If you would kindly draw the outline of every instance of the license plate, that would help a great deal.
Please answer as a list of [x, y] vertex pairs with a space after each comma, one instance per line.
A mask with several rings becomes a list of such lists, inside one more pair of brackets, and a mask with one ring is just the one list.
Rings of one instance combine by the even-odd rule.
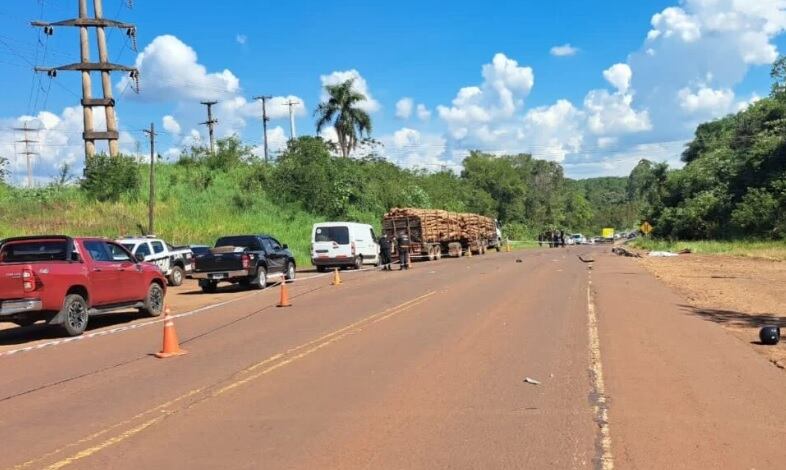
[[228, 275], [227, 273], [216, 273], [214, 274], [210, 274], [209, 277], [211, 279], [223, 279], [229, 276]]

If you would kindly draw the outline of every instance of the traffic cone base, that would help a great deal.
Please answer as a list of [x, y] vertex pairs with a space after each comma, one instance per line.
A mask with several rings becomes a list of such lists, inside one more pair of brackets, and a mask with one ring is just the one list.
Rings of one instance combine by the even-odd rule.
[[340, 280], [339, 270], [336, 268], [334, 271], [334, 277], [332, 283], [332, 285], [336, 286], [341, 284], [341, 278]]
[[156, 357], [161, 358], [165, 358], [187, 354], [187, 351], [180, 348], [177, 334], [175, 330], [174, 323], [170, 315], [170, 308], [165, 308], [165, 320], [163, 336], [163, 346], [161, 351], [155, 354]]
[[280, 298], [279, 302], [276, 307], [291, 307], [292, 305], [289, 300], [288, 291], [286, 286], [287, 282], [285, 281], [281, 283]]

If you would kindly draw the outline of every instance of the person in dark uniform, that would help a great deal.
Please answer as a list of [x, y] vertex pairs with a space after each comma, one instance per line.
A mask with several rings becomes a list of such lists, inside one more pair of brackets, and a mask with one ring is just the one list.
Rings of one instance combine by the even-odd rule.
[[399, 233], [397, 240], [397, 247], [399, 254], [401, 266], [400, 270], [408, 270], [410, 262], [410, 241], [408, 235], [403, 231]]
[[379, 239], [380, 255], [380, 264], [383, 270], [391, 271], [391, 255], [392, 249], [391, 242], [387, 234], [383, 234]]
[[566, 248], [566, 243], [564, 230], [560, 230], [559, 234], [560, 246], [564, 248], [565, 246]]
[[544, 239], [544, 236], [542, 232], [538, 234], [538, 241], [539, 245], [542, 249], [543, 245]]

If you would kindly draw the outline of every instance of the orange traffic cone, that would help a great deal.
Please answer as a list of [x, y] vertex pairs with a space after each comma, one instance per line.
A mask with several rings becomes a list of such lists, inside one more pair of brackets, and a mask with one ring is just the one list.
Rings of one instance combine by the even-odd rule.
[[170, 314], [170, 310], [167, 306], [165, 309], [165, 321], [163, 335], [163, 347], [161, 352], [155, 354], [156, 357], [161, 358], [166, 358], [180, 355], [187, 354], [187, 351], [180, 348], [173, 321]]
[[280, 296], [280, 300], [276, 307], [291, 307], [292, 305], [289, 300], [287, 285], [287, 281], [285, 280], [281, 283]]
[[336, 286], [341, 284], [341, 280], [339, 275], [339, 271], [337, 267], [334, 271], [334, 277], [332, 283], [332, 285]]

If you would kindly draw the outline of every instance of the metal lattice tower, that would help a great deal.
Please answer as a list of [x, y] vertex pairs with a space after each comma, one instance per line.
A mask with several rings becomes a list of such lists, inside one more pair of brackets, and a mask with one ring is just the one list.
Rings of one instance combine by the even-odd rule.
[[[86, 159], [89, 159], [95, 155], [95, 142], [102, 140], [108, 141], [109, 152], [110, 156], [117, 156], [119, 152], [118, 140], [119, 136], [110, 73], [114, 71], [128, 72], [134, 83], [135, 92], [139, 90], [139, 74], [136, 68], [110, 63], [106, 42], [105, 28], [125, 29], [132, 43], [132, 49], [136, 51], [136, 29], [134, 25], [103, 18], [102, 0], [93, 0], [94, 14], [92, 18], [88, 16], [88, 0], [78, 0], [79, 18], [53, 22], [33, 21], [31, 25], [43, 28], [44, 34], [53, 35], [55, 27], [77, 27], [80, 31], [80, 62], [56, 67], [35, 67], [36, 71], [45, 72], [51, 77], [55, 77], [58, 71], [80, 71], [82, 76], [82, 101], [84, 126], [83, 135]], [[93, 121], [93, 111], [94, 107], [104, 107], [106, 120], [106, 131], [95, 131]], [[103, 98], [93, 98], [91, 76], [92, 71], [101, 73]], [[94, 28], [96, 33], [99, 62], [90, 62], [89, 29]]]
[[26, 158], [27, 175], [28, 187], [32, 188], [34, 184], [33, 181], [32, 157], [38, 155], [38, 152], [34, 151], [31, 144], [39, 143], [37, 139], [31, 139], [28, 132], [35, 132], [36, 136], [40, 129], [36, 128], [30, 128], [27, 121], [25, 121], [22, 127], [16, 127], [12, 129], [15, 131], [19, 131], [23, 132], [23, 139], [15, 141], [18, 143], [24, 143], [24, 150], [18, 153], [25, 156]]

